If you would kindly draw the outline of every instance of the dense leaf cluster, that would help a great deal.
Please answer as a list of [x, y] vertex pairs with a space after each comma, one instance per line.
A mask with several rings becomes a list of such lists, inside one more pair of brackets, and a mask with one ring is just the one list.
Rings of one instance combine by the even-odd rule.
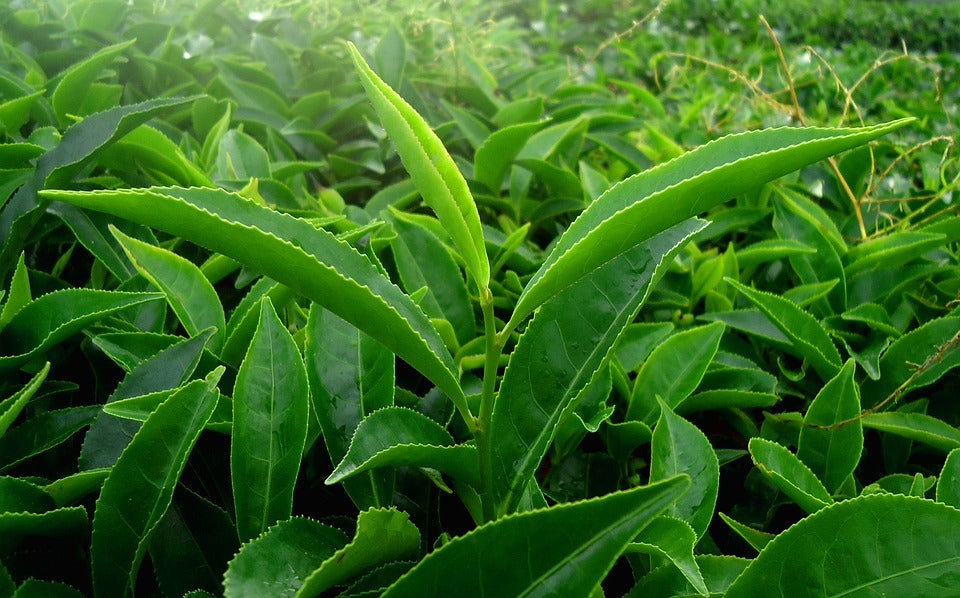
[[[668, 3], [661, 13], [639, 3], [397, 2], [278, 2], [266, 7], [238, 1], [46, 0], [0, 6], [0, 596], [166, 596], [729, 595], [943, 595], [960, 584], [960, 411], [957, 407], [960, 319], [956, 55], [915, 56], [784, 29], [792, 4], [765, 14], [781, 38], [757, 23], [763, 2]], [[884, 20], [908, 9], [872, 12], [871, 29], [899, 36]], [[729, 35], [738, 18], [760, 34]]]

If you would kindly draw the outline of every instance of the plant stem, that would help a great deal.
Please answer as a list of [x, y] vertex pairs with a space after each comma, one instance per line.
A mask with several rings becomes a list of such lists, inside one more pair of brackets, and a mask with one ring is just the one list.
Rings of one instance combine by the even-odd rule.
[[481, 485], [480, 493], [484, 520], [489, 521], [495, 519], [495, 514], [493, 490], [492, 449], [490, 441], [490, 432], [496, 389], [497, 373], [502, 347], [498, 340], [493, 309], [493, 297], [489, 287], [483, 287], [480, 292], [480, 303], [484, 322], [486, 345], [478, 427], [474, 434], [478, 453]]

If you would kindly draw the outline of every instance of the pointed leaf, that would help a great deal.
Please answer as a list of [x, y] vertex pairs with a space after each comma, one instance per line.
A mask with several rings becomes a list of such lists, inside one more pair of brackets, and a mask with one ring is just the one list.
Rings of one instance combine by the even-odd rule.
[[[858, 417], [860, 410], [859, 390], [854, 378], [856, 368], [853, 360], [848, 360], [838, 374], [823, 387], [807, 409], [800, 432], [797, 455], [818, 477], [831, 494], [836, 492], [859, 463], [863, 445], [863, 434], [861, 421]], [[843, 425], [835, 425], [845, 421]]]
[[692, 483], [690, 489], [668, 508], [667, 514], [690, 524], [698, 538], [702, 537], [711, 521], [718, 494], [720, 473], [718, 459], [708, 439], [696, 426], [673, 413], [665, 403], [661, 401], [661, 412], [651, 440], [650, 483], [682, 474], [689, 475]]
[[437, 136], [419, 114], [398, 94], [373, 72], [353, 45], [348, 44], [354, 63], [369, 98], [423, 199], [435, 212], [463, 258], [470, 276], [481, 289], [489, 283], [490, 271], [478, 211], [465, 179]]
[[490, 432], [494, 486], [498, 513], [505, 514], [514, 511], [523, 489], [532, 477], [547, 451], [563, 414], [575, 402], [605, 362], [625, 327], [633, 320], [648, 294], [662, 264], [666, 263], [692, 235], [704, 227], [703, 221], [692, 220], [676, 226], [628, 251], [546, 303], [530, 323], [513, 352], [503, 378], [493, 412]]
[[758, 552], [762, 550], [776, 535], [761, 531], [741, 523], [721, 512], [718, 514], [721, 519], [746, 542]]
[[151, 533], [163, 516], [172, 499], [173, 492], [191, 450], [217, 402], [216, 384], [224, 369], [218, 368], [205, 380], [197, 380], [186, 385], [164, 402], [146, 421], [120, 456], [106, 480], [96, 505], [90, 549], [95, 593], [101, 596], [132, 595], [140, 563], [146, 551]]
[[347, 536], [340, 530], [307, 518], [295, 517], [279, 523], [257, 538], [245, 544], [230, 562], [224, 578], [224, 597], [229, 598], [261, 598], [267, 596], [278, 598], [293, 597], [313, 571], [348, 542]]
[[410, 465], [435, 469], [467, 482], [475, 487], [479, 487], [479, 476], [475, 447], [467, 445], [455, 445], [453, 437], [444, 428], [428, 417], [413, 410], [399, 407], [390, 407], [379, 410], [364, 418], [358, 427], [344, 458], [326, 480], [326, 484], [333, 484], [347, 477], [377, 467]]
[[23, 409], [37, 391], [49, 372], [50, 368], [50, 363], [46, 362], [39, 372], [34, 375], [32, 379], [19, 390], [9, 397], [0, 402], [0, 438], [3, 437], [10, 426], [17, 418]]
[[690, 584], [702, 595], [708, 595], [708, 590], [694, 556], [694, 547], [698, 539], [696, 532], [686, 522], [667, 516], [660, 516], [652, 521], [627, 548], [627, 552], [639, 552], [667, 558], [679, 569]]
[[340, 585], [356, 576], [377, 566], [394, 561], [418, 556], [420, 545], [420, 534], [417, 528], [409, 519], [409, 515], [394, 509], [375, 509], [361, 512], [358, 517], [355, 537], [351, 542], [325, 560], [321, 566], [310, 575], [297, 593], [298, 598], [311, 598], [320, 594], [335, 585]]
[[[394, 356], [382, 345], [335, 315], [314, 304], [310, 310], [306, 331], [305, 357], [314, 410], [320, 425], [324, 442], [332, 463], [339, 463], [346, 455], [355, 431], [365, 417], [378, 410], [393, 405], [395, 376]], [[393, 500], [394, 476], [392, 471], [368, 471], [365, 476], [344, 481], [344, 488], [360, 508], [391, 505]]]
[[78, 192], [46, 192], [49, 196], [91, 209], [111, 213], [176, 234], [231, 257], [319, 303], [381, 342], [439, 386], [458, 407], [468, 421], [472, 420], [451, 359], [438, 334], [422, 311], [364, 257], [331, 234], [304, 221], [279, 213], [227, 192], [211, 189], [154, 188], [145, 190]]
[[306, 440], [309, 412], [309, 391], [306, 371], [294, 340], [277, 315], [269, 299], [264, 299], [261, 305], [260, 323], [238, 372], [233, 394], [233, 421], [231, 441], [230, 466], [238, 534], [242, 542], [258, 535], [279, 521], [287, 519], [291, 516], [294, 489]]
[[938, 479], [936, 491], [936, 500], [960, 509], [960, 446], [950, 451], [945, 460]]
[[801, 508], [809, 513], [813, 513], [832, 503], [833, 499], [822, 483], [807, 466], [785, 447], [779, 444], [759, 437], [749, 439], [748, 447], [753, 461], [760, 471]]
[[165, 294], [167, 301], [180, 321], [189, 336], [194, 336], [206, 328], [213, 327], [216, 331], [210, 341], [210, 350], [218, 354], [223, 342], [226, 325], [224, 312], [217, 293], [195, 264], [172, 252], [126, 235], [111, 225], [109, 229], [139, 273]]
[[83, 428], [90, 425], [101, 411], [100, 405], [92, 405], [84, 407], [70, 408], [43, 412], [8, 430], [0, 439], [0, 472], [15, 465], [62, 443]]
[[70, 114], [77, 115], [90, 88], [103, 69], [112, 63], [125, 50], [134, 43], [134, 39], [103, 48], [81, 62], [75, 64], [65, 71], [51, 96], [51, 104], [59, 121], [64, 124], [68, 122]]
[[659, 483], [584, 501], [507, 516], [487, 524], [451, 541], [427, 556], [383, 594], [384, 598], [417, 597], [428, 595], [461, 597], [543, 595], [588, 596], [605, 576], [627, 544], [689, 486], [689, 481], [683, 476]]
[[751, 132], [724, 137], [627, 179], [612, 187], [585, 210], [561, 237], [546, 260], [524, 289], [507, 327], [513, 328], [549, 297], [587, 273], [632, 246], [680, 221], [696, 215], [730, 198], [827, 156], [858, 146], [910, 123], [913, 119], [903, 119], [889, 123], [856, 129], [807, 128], [797, 129], [782, 128]]
[[928, 500], [911, 497], [878, 494], [844, 501], [825, 508], [799, 522], [778, 536], [766, 546], [729, 588], [725, 596], [731, 598], [759, 596], [787, 596], [799, 589], [810, 595], [833, 597], [857, 595], [884, 596], [942, 596], [951, 594], [960, 583], [960, 510]]
[[729, 283], [746, 296], [791, 342], [796, 352], [810, 364], [825, 381], [836, 376], [841, 366], [841, 358], [837, 349], [824, 327], [814, 317], [791, 301], [782, 297], [750, 288], [728, 278]]
[[156, 293], [131, 293], [85, 289], [67, 289], [49, 293], [36, 299], [20, 310], [0, 333], [0, 350], [7, 354], [0, 356], [0, 371], [17, 367], [44, 353], [47, 349], [73, 335], [105, 316], [132, 306], [159, 299], [164, 296]]
[[720, 321], [675, 334], [657, 346], [646, 360], [638, 373], [626, 416], [627, 420], [638, 420], [652, 425], [659, 415], [658, 396], [671, 409], [675, 408], [697, 388], [718, 349], [725, 326]]
[[66, 130], [58, 145], [39, 158], [33, 177], [16, 192], [0, 213], [0, 274], [5, 274], [22, 248], [31, 230], [42, 215], [47, 200], [38, 199], [37, 193], [46, 186], [62, 186], [69, 182], [100, 150], [147, 120], [197, 99], [196, 98], [164, 98], [127, 106], [120, 106], [90, 116]]
[[896, 412], [871, 413], [861, 419], [862, 425], [867, 428], [874, 429], [917, 441], [947, 453], [960, 446], [960, 430], [937, 418], [921, 413]]

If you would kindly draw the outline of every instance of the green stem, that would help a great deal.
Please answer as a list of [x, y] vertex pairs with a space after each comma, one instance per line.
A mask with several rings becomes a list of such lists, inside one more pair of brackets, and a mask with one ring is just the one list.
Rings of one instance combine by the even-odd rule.
[[476, 445], [478, 450], [479, 464], [482, 487], [480, 492], [484, 519], [488, 521], [496, 519], [493, 490], [492, 447], [490, 440], [490, 430], [495, 399], [497, 373], [502, 347], [498, 340], [493, 310], [493, 295], [487, 286], [480, 291], [480, 303], [484, 321], [486, 345], [478, 427], [475, 433]]

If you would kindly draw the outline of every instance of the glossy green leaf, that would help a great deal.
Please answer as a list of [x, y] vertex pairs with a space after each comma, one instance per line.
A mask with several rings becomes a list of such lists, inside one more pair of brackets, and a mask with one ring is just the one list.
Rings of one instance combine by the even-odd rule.
[[499, 595], [507, 596], [560, 594], [586, 597], [604, 577], [624, 548], [631, 540], [688, 487], [689, 481], [682, 476], [659, 483], [576, 503], [561, 504], [553, 507], [508, 516], [482, 526], [451, 541], [428, 555], [384, 593], [384, 598], [417, 597], [428, 595], [455, 595], [465, 597]]
[[698, 536], [688, 523], [668, 516], [660, 516], [653, 520], [637, 537], [627, 548], [627, 552], [639, 552], [667, 558], [681, 571], [689, 583], [702, 595], [707, 595], [708, 591], [694, 556], [694, 547], [698, 540]]
[[49, 293], [36, 299], [21, 309], [0, 333], [0, 346], [5, 354], [0, 356], [0, 372], [17, 367], [41, 355], [52, 346], [64, 340], [105, 316], [126, 308], [162, 298], [160, 293], [131, 293], [85, 289], [67, 289]]
[[[945, 596], [960, 586], [960, 537], [955, 531], [960, 528], [960, 510], [924, 499], [892, 495], [872, 495], [841, 502], [825, 508], [797, 523], [768, 544], [727, 591], [726, 598], [757, 596], [791, 596], [799, 588], [811, 595], [831, 597], [858, 595], [885, 596]], [[817, 554], [816, 559], [803, 557]]]
[[476, 335], [475, 315], [461, 271], [438, 238], [428, 230], [401, 218], [395, 218], [390, 221], [398, 236], [391, 244], [398, 272], [404, 287], [409, 293], [426, 286], [428, 294], [418, 303], [429, 317], [446, 319], [453, 326], [459, 344], [463, 344], [473, 339]]
[[231, 476], [238, 533], [242, 541], [255, 537], [279, 521], [289, 518], [292, 511], [293, 493], [306, 440], [309, 412], [309, 390], [306, 370], [294, 340], [276, 313], [268, 298], [261, 303], [260, 323], [238, 372], [233, 394], [233, 410], [230, 461]]
[[490, 432], [493, 485], [498, 514], [507, 514], [515, 509], [523, 488], [532, 477], [547, 451], [563, 413], [572, 406], [606, 361], [623, 330], [634, 318], [646, 298], [662, 264], [669, 261], [689, 238], [705, 225], [702, 221], [692, 220], [676, 226], [635, 247], [570, 287], [545, 304], [528, 326], [513, 352], [503, 378], [493, 412]]
[[937, 482], [936, 493], [936, 500], [960, 509], [960, 447], [951, 450], [946, 457]]
[[279, 523], [257, 538], [246, 543], [230, 562], [224, 578], [224, 596], [228, 598], [293, 597], [313, 571], [336, 552], [348, 543], [348, 537], [340, 530], [303, 517], [295, 517]]
[[[880, 359], [881, 378], [876, 381], [865, 381], [860, 389], [864, 407], [870, 407], [884, 400], [899, 389], [901, 394], [913, 389], [928, 385], [936, 381], [947, 372], [960, 364], [960, 351], [955, 344], [948, 344], [960, 328], [960, 317], [948, 316], [931, 320], [905, 334], [892, 343]], [[922, 373], [915, 375], [917, 365], [925, 363], [931, 361]], [[942, 353], [936, 357], [942, 347]]]
[[832, 503], [833, 499], [822, 483], [810, 469], [785, 447], [779, 444], [759, 437], [749, 439], [748, 447], [752, 458], [758, 469], [803, 510], [812, 513]]
[[911, 231], [901, 231], [890, 233], [862, 243], [851, 249], [846, 258], [847, 264], [844, 269], [848, 277], [860, 272], [881, 265], [885, 267], [892, 267], [901, 265], [947, 243], [947, 236], [943, 234]]
[[678, 222], [707, 210], [731, 197], [828, 156], [862, 144], [908, 124], [911, 118], [885, 124], [855, 129], [804, 128], [800, 129], [774, 129], [727, 136], [620, 182], [591, 204], [560, 238], [542, 266], [526, 286], [507, 327], [514, 327], [549, 297], [582, 276], [637, 243]]
[[83, 61], [71, 66], [61, 77], [51, 96], [51, 104], [59, 120], [63, 125], [70, 121], [69, 115], [82, 115], [80, 111], [92, 85], [103, 69], [112, 63], [128, 48], [133, 44], [135, 40], [129, 40], [110, 46], [104, 47]]
[[626, 420], [639, 420], [651, 425], [659, 416], [658, 396], [672, 410], [694, 391], [699, 384], [718, 349], [725, 326], [720, 321], [709, 324], [675, 334], [658, 345], [648, 357], [639, 371], [627, 410]]
[[314, 300], [384, 344], [439, 386], [458, 407], [463, 415], [472, 420], [446, 348], [423, 312], [364, 257], [329, 233], [306, 222], [274, 211], [224, 191], [209, 189], [156, 188], [149, 190], [131, 190], [112, 192], [49, 192], [50, 196], [87, 208], [111, 213], [179, 235], [231, 257]]
[[0, 438], [2, 438], [11, 425], [17, 418], [23, 409], [37, 391], [45, 379], [49, 372], [51, 363], [47, 362], [33, 377], [30, 381], [12, 395], [0, 401]]
[[479, 475], [475, 447], [468, 445], [455, 445], [453, 437], [444, 428], [428, 417], [410, 409], [398, 407], [388, 407], [368, 415], [358, 426], [345, 456], [326, 480], [326, 484], [333, 484], [347, 477], [378, 467], [409, 465], [435, 469], [475, 486], [479, 486]]
[[226, 324], [226, 338], [220, 357], [225, 363], [238, 367], [246, 354], [248, 348], [259, 321], [259, 302], [265, 296], [269, 296], [271, 301], [279, 310], [296, 295], [292, 290], [265, 277], [261, 277], [250, 289], [231, 314]]
[[2, 330], [17, 312], [33, 300], [29, 279], [29, 271], [25, 264], [24, 258], [26, 254], [22, 253], [21, 254], [10, 283], [9, 293], [7, 293], [6, 300], [2, 305], [2, 311], [0, 311], [0, 330]]
[[775, 534], [762, 531], [746, 525], [735, 520], [721, 512], [717, 515], [738, 535], [753, 548], [758, 552], [762, 550], [772, 539], [776, 537]]
[[863, 434], [861, 421], [858, 417], [860, 413], [859, 389], [854, 379], [856, 368], [853, 360], [848, 360], [835, 377], [826, 383], [808, 407], [801, 427], [797, 455], [817, 476], [831, 494], [836, 492], [858, 465], [863, 448]]
[[[671, 564], [665, 564], [655, 569], [643, 577], [626, 596], [626, 598], [643, 598], [649, 596], [695, 596], [697, 591], [677, 568]], [[703, 554], [696, 557], [696, 562], [711, 596], [722, 595], [733, 582], [752, 561], [743, 558], [723, 555]]]
[[115, 170], [125, 168], [132, 172], [143, 171], [147, 173], [152, 181], [159, 183], [167, 182], [187, 186], [213, 186], [211, 179], [199, 168], [187, 159], [180, 147], [160, 131], [148, 125], [141, 125], [105, 149], [100, 155], [99, 161]]
[[85, 427], [90, 425], [101, 410], [99, 405], [48, 411], [32, 417], [8, 430], [0, 439], [0, 472], [60, 444]]
[[110, 230], [140, 274], [163, 292], [169, 304], [189, 335], [194, 336], [211, 326], [216, 330], [210, 341], [210, 350], [218, 353], [223, 344], [226, 325], [224, 311], [216, 292], [197, 266], [188, 260], [160, 247], [148, 244], [128, 236], [111, 226]]
[[718, 494], [720, 474], [719, 463], [711, 443], [699, 428], [673, 413], [665, 402], [660, 400], [660, 416], [652, 435], [651, 446], [650, 483], [682, 474], [690, 475], [691, 487], [668, 508], [666, 514], [688, 523], [692, 528], [698, 539], [703, 536], [712, 518]]
[[[310, 310], [306, 332], [305, 358], [313, 405], [331, 462], [339, 463], [346, 455], [355, 431], [365, 417], [378, 410], [393, 405], [395, 376], [394, 356], [385, 347], [340, 318], [314, 304]], [[394, 472], [381, 470], [343, 481], [344, 488], [360, 508], [391, 505], [393, 500]]]
[[41, 216], [47, 202], [36, 194], [46, 186], [64, 186], [105, 147], [144, 122], [194, 100], [194, 98], [164, 98], [127, 106], [120, 106], [88, 117], [67, 129], [58, 145], [39, 158], [33, 177], [19, 188], [0, 213], [0, 274], [6, 273], [21, 250], [30, 232]]
[[297, 593], [297, 597], [308, 598], [319, 595], [333, 586], [341, 584], [374, 567], [394, 561], [418, 556], [420, 545], [420, 533], [416, 526], [409, 520], [409, 515], [395, 509], [375, 509], [359, 512], [356, 523], [356, 534], [352, 541], [325, 560], [322, 565], [311, 574]]
[[960, 446], [960, 430], [937, 418], [921, 413], [896, 412], [871, 413], [860, 418], [864, 428], [874, 429], [920, 442], [926, 445], [947, 453]]
[[488, 286], [490, 273], [479, 216], [475, 203], [465, 180], [440, 140], [423, 119], [408, 103], [373, 72], [353, 45], [349, 45], [356, 69], [371, 101], [411, 177], [425, 202], [432, 208], [447, 231], [465, 262], [467, 270], [477, 285], [482, 288]]
[[80, 498], [99, 490], [110, 472], [108, 468], [91, 470], [76, 473], [50, 483], [43, 487], [44, 491], [53, 498], [55, 505], [59, 507], [75, 502]]
[[12, 596], [12, 598], [83, 598], [84, 594], [72, 586], [59, 582], [30, 578], [23, 582]]
[[835, 345], [822, 325], [815, 318], [791, 301], [779, 296], [756, 290], [731, 280], [727, 281], [747, 297], [792, 343], [794, 350], [810, 364], [825, 381], [836, 376], [841, 366], [841, 358]]
[[225, 133], [219, 142], [215, 163], [216, 167], [216, 178], [227, 180], [246, 180], [252, 178], [261, 179], [269, 179], [271, 175], [271, 169], [269, 157], [266, 151], [253, 137], [236, 129], [231, 129]]
[[105, 482], [96, 505], [91, 542], [91, 554], [94, 590], [97, 595], [106, 596], [129, 595], [133, 592], [140, 563], [146, 551], [150, 535], [169, 505], [177, 482], [192, 448], [217, 402], [216, 384], [224, 369], [217, 369], [205, 380], [197, 380], [186, 385], [164, 402], [146, 421], [120, 456]]
[[500, 191], [510, 164], [533, 134], [543, 127], [543, 122], [527, 122], [506, 127], [492, 133], [476, 151], [474, 159], [474, 177], [496, 194]]
[[[125, 399], [142, 396], [164, 391], [177, 389], [189, 379], [198, 365], [205, 345], [214, 330], [210, 329], [204, 333], [178, 343], [142, 362], [127, 374], [107, 400], [107, 404]], [[86, 435], [80, 454], [79, 463], [81, 469], [111, 467], [140, 427], [140, 422], [120, 419], [101, 412]]]

